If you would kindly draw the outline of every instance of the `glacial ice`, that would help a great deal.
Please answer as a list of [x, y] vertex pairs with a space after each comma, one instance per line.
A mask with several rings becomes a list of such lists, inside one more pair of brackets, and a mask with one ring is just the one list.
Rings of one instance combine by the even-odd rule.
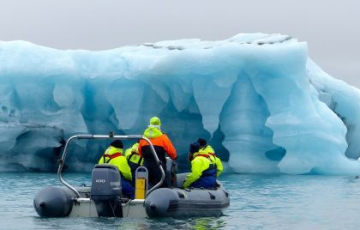
[[[360, 91], [328, 75], [308, 57], [307, 44], [289, 36], [278, 34], [260, 34], [240, 34], [223, 41], [203, 41], [195, 39], [155, 42], [103, 51], [71, 50], [59, 50], [40, 46], [24, 41], [0, 42], [0, 171], [37, 170], [53, 171], [57, 166], [57, 160], [64, 146], [64, 141], [72, 135], [81, 133], [106, 134], [112, 131], [117, 134], [141, 134], [148, 124], [150, 116], [161, 117], [163, 131], [169, 135], [178, 151], [180, 167], [185, 168], [188, 145], [199, 137], [207, 138], [227, 167], [228, 172], [243, 173], [326, 174], [360, 174], [360, 163], [356, 160], [360, 155]], [[88, 142], [73, 145], [68, 160], [68, 168], [75, 171], [90, 170], [102, 153], [107, 142]], [[132, 144], [125, 142], [127, 148]]]

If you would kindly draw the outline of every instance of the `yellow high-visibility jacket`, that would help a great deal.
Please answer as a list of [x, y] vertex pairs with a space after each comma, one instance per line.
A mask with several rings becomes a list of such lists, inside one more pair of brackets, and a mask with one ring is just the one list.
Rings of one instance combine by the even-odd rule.
[[126, 158], [123, 154], [122, 156], [123, 149], [111, 146], [106, 149], [106, 150], [104, 154], [100, 159], [98, 163], [99, 164], [103, 164], [105, 163], [109, 164], [114, 165], [118, 168], [121, 174], [126, 180], [131, 181], [132, 181], [132, 175], [130, 167]]
[[135, 143], [132, 147], [127, 149], [125, 152], [125, 156], [128, 160], [129, 161], [135, 164], [143, 165], [143, 163], [144, 159], [142, 158], [140, 163], [139, 161], [141, 157], [139, 155], [138, 148], [139, 144], [137, 143]]
[[214, 165], [209, 158], [200, 153], [194, 153], [194, 157], [192, 161], [191, 162], [192, 167], [191, 168], [191, 173], [187, 175], [187, 176], [184, 183], [184, 188], [188, 188], [191, 184], [198, 180], [202, 175], [204, 171], [209, 169], [211, 165]]
[[210, 145], [208, 145], [203, 148], [200, 148], [199, 152], [205, 154], [209, 154], [210, 160], [214, 163], [216, 164], [217, 170], [217, 178], [221, 174], [223, 170], [223, 166], [221, 161], [220, 158], [217, 157], [214, 150], [213, 149]]

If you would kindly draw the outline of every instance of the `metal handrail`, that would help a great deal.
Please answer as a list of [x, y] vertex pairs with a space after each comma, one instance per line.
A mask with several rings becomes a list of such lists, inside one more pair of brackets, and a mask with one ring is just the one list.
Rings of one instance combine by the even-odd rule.
[[154, 148], [150, 140], [147, 138], [141, 135], [114, 135], [111, 131], [109, 135], [102, 135], [84, 134], [74, 135], [69, 138], [66, 143], [62, 156], [59, 161], [59, 165], [58, 172], [57, 171], [59, 181], [65, 186], [69, 188], [71, 190], [76, 194], [77, 198], [80, 198], [80, 193], [72, 186], [65, 181], [62, 177], [61, 173], [65, 164], [68, 148], [70, 144], [70, 142], [74, 140], [75, 139], [142, 139], [146, 141], [149, 145], [153, 156], [157, 163], [158, 163], [162, 176], [160, 181], [147, 192], [147, 196], [148, 195], [153, 191], [162, 185], [165, 179], [165, 173], [163, 169], [162, 164], [158, 157]]

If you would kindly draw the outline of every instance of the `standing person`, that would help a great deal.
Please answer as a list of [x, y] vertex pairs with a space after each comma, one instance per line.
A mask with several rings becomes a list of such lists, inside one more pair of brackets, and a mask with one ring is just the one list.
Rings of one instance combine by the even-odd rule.
[[105, 152], [101, 157], [98, 163], [99, 164], [109, 164], [114, 165], [118, 168], [121, 175], [121, 179], [122, 191], [125, 196], [131, 199], [135, 198], [134, 197], [134, 188], [132, 185], [132, 175], [130, 167], [126, 158], [122, 153], [123, 153], [123, 144], [121, 140], [114, 140], [110, 145], [105, 151]]
[[194, 143], [190, 144], [189, 153], [189, 159], [191, 162], [191, 173], [187, 175], [187, 176], [183, 184], [184, 188], [192, 187], [197, 188], [216, 188], [216, 165], [210, 159], [210, 155], [199, 152], [200, 146], [198, 142]]
[[[162, 133], [161, 128], [161, 120], [157, 117], [152, 117], [150, 120], [150, 124], [144, 132], [144, 136], [149, 139], [153, 146], [160, 161], [161, 161], [161, 165], [165, 173], [166, 170], [166, 156], [168, 155], [171, 159], [175, 161], [177, 157], [176, 150], [167, 135]], [[148, 169], [149, 173], [149, 187], [152, 187], [160, 181], [162, 175], [158, 165], [153, 156], [148, 142], [142, 139], [139, 143], [139, 155], [144, 158], [144, 166]], [[166, 184], [166, 180], [161, 187], [167, 187], [170, 186]]]
[[214, 150], [211, 146], [207, 144], [207, 141], [203, 138], [199, 138], [197, 142], [199, 143], [200, 147], [199, 153], [200, 152], [205, 154], [209, 154], [210, 158], [211, 161], [216, 164], [217, 170], [217, 178], [221, 174], [223, 170], [223, 166], [221, 161], [220, 158], [217, 157]]
[[138, 149], [139, 144], [137, 141], [132, 147], [127, 149], [125, 152], [125, 157], [127, 158], [129, 166], [130, 166], [132, 175], [132, 182], [135, 183], [135, 173], [137, 168], [143, 164], [144, 159], [141, 157], [140, 157]]

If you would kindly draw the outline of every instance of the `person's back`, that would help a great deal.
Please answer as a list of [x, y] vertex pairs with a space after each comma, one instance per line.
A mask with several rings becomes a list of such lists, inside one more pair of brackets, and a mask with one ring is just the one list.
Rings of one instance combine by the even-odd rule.
[[[177, 156], [176, 150], [167, 135], [162, 133], [160, 126], [161, 126], [161, 122], [159, 118], [155, 117], [150, 119], [150, 124], [144, 133], [144, 136], [150, 140], [162, 165], [161, 165], [165, 173], [166, 167], [166, 156], [169, 156], [172, 160], [176, 160]], [[139, 148], [138, 148], [140, 156], [144, 158], [144, 166], [148, 169], [149, 173], [149, 187], [151, 187], [158, 183], [161, 179], [162, 175], [158, 165], [155, 160], [152, 154], [151, 149], [148, 143], [144, 140], [140, 140], [139, 144]], [[164, 180], [162, 187], [169, 187]]]
[[105, 151], [105, 152], [101, 157], [98, 162], [98, 164], [109, 164], [114, 165], [118, 168], [121, 175], [122, 190], [125, 195], [129, 198], [133, 199], [134, 197], [134, 188], [132, 185], [132, 175], [131, 170], [126, 158], [123, 154], [123, 145], [121, 141], [119, 140], [114, 140], [110, 145]]
[[135, 173], [137, 168], [143, 164], [144, 159], [141, 157], [140, 156], [138, 150], [139, 143], [135, 143], [132, 147], [127, 149], [125, 152], [125, 157], [127, 158], [129, 166], [130, 166], [132, 174], [132, 182], [135, 183]]
[[211, 146], [207, 144], [206, 140], [202, 138], [199, 138], [197, 142], [199, 143], [200, 147], [199, 152], [201, 153], [208, 154], [210, 158], [210, 160], [216, 164], [217, 170], [217, 178], [221, 174], [223, 170], [223, 166], [221, 161], [220, 158], [217, 157], [214, 150]]
[[191, 172], [186, 178], [183, 186], [186, 188], [190, 187], [197, 188], [216, 188], [216, 165], [210, 159], [208, 154], [204, 154], [199, 152], [200, 147], [198, 143], [196, 142], [191, 144], [189, 150], [190, 154], [191, 166]]

